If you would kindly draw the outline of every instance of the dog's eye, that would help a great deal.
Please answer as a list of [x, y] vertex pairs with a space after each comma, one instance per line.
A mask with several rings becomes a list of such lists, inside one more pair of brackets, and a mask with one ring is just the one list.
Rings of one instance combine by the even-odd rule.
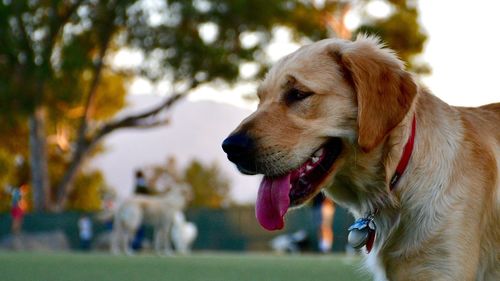
[[285, 100], [287, 104], [291, 104], [295, 102], [303, 100], [312, 95], [312, 92], [306, 92], [299, 90], [295, 88], [292, 88], [287, 92], [285, 96]]

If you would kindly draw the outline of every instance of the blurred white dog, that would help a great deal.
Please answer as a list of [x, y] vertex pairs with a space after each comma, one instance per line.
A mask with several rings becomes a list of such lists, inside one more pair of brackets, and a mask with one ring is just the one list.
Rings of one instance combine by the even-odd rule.
[[158, 196], [136, 195], [126, 200], [119, 205], [115, 213], [113, 227], [113, 232], [111, 238], [111, 250], [113, 254], [118, 254], [122, 251], [130, 255], [134, 252], [130, 249], [130, 244], [140, 226], [143, 224], [151, 225], [154, 229], [154, 248], [157, 253], [169, 255], [172, 251], [170, 240], [170, 232], [177, 213], [181, 212], [185, 207], [190, 195], [190, 190], [188, 186], [178, 184], [163, 194]]
[[177, 252], [182, 254], [186, 254], [190, 252], [193, 243], [197, 236], [198, 232], [196, 225], [194, 223], [186, 221], [185, 216], [183, 212], [180, 211], [175, 213], [174, 218], [174, 223], [172, 229], [172, 241]]
[[275, 252], [280, 253], [299, 253], [304, 250], [305, 246], [309, 243], [306, 230], [300, 230], [290, 234], [283, 234], [276, 237], [272, 239], [269, 243], [271, 247]]

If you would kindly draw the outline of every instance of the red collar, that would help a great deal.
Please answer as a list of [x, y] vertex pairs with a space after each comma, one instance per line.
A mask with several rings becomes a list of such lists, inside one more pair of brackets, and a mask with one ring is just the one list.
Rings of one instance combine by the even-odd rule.
[[[399, 162], [395, 172], [391, 179], [390, 184], [390, 190], [392, 191], [405, 171], [407, 167], [413, 151], [415, 138], [416, 126], [416, 118], [414, 115], [412, 122], [411, 134], [404, 148], [402, 156]], [[371, 251], [374, 243], [375, 237], [375, 230], [370, 231], [366, 245], [366, 250], [368, 254]], [[374, 213], [378, 213], [377, 209]]]
[[390, 190], [392, 191], [395, 187], [401, 177], [406, 169], [413, 151], [415, 137], [416, 127], [416, 118], [414, 115], [412, 122], [411, 134], [404, 148], [402, 156], [394, 174], [390, 182]]

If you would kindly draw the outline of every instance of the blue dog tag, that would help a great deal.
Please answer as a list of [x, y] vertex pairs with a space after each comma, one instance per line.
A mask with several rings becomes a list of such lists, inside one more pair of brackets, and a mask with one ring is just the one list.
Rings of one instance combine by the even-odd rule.
[[[358, 249], [368, 244], [369, 239], [373, 239], [375, 233], [376, 227], [372, 216], [357, 219], [349, 228], [348, 242], [353, 248]], [[373, 242], [369, 244], [370, 250]]]

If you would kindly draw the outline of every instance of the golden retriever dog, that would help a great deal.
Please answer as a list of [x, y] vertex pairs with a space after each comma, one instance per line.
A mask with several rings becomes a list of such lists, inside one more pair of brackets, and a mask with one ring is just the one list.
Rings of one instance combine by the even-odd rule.
[[272, 67], [257, 91], [260, 101], [258, 109], [241, 123], [222, 145], [228, 157], [243, 174], [264, 174], [257, 197], [256, 216], [261, 225], [270, 230], [283, 228], [285, 214], [289, 208], [301, 205], [323, 189], [340, 205], [348, 208], [359, 221], [351, 227], [350, 242], [359, 247], [365, 245], [366, 257], [365, 262], [376, 280], [500, 280], [500, 103], [475, 108], [453, 107], [434, 96], [424, 87], [419, 85], [393, 52], [383, 46], [376, 37], [360, 36], [354, 42], [335, 39], [327, 39], [304, 47], [280, 60]]
[[188, 197], [187, 187], [179, 185], [171, 188], [163, 194], [157, 196], [149, 195], [135, 195], [126, 200], [119, 205], [114, 215], [113, 228], [111, 239], [111, 252], [115, 254], [122, 252], [132, 256], [133, 252], [130, 248], [130, 244], [140, 226], [144, 224], [153, 226], [154, 230], [154, 249], [158, 255], [169, 255], [172, 253], [171, 240], [171, 233], [172, 227], [176, 220], [176, 216], [185, 208]]

